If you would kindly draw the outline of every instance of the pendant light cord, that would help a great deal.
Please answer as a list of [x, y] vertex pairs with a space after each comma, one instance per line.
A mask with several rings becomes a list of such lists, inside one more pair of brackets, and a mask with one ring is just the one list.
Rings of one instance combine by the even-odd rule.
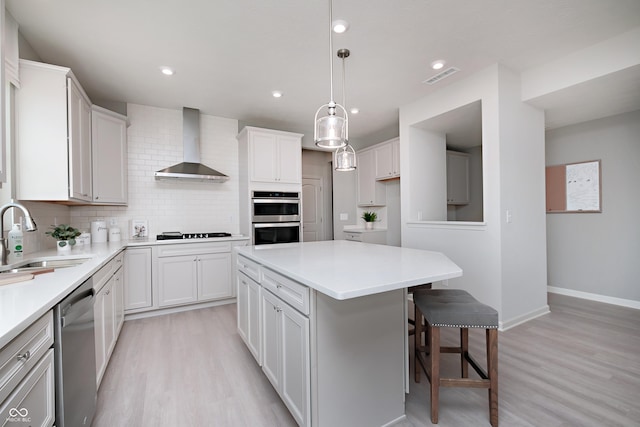
[[333, 97], [333, 55], [332, 32], [332, 0], [330, 0], [329, 3], [329, 40], [330, 62], [330, 104], [335, 104]]
[[346, 56], [342, 56], [342, 84], [343, 106], [346, 110], [346, 69], [345, 62]]

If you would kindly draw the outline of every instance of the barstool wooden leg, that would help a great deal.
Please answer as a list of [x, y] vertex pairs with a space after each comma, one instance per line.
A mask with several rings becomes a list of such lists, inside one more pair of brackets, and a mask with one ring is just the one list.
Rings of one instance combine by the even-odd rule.
[[437, 425], [438, 419], [439, 387], [440, 387], [440, 327], [433, 327], [427, 322], [427, 330], [429, 335], [429, 339], [430, 383], [431, 415], [431, 422]]
[[498, 427], [498, 334], [497, 329], [487, 329], [486, 332], [487, 354], [487, 373], [490, 381], [489, 396], [490, 418], [491, 427]]
[[422, 331], [423, 329], [422, 314], [417, 306], [418, 305], [414, 305], [414, 368], [414, 378], [416, 383], [420, 383], [420, 369], [421, 371], [420, 363], [418, 357], [422, 344]]
[[460, 340], [461, 362], [461, 378], [468, 378], [468, 362], [466, 357], [468, 353], [468, 328], [460, 328]]

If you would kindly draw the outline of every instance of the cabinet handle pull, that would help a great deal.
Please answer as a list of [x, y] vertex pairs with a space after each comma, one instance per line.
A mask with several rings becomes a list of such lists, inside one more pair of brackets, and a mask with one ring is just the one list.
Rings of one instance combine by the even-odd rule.
[[17, 359], [20, 362], [26, 362], [30, 357], [31, 356], [30, 351], [27, 351], [23, 354], [18, 354]]
[[282, 309], [280, 307], [276, 307], [276, 312], [282, 312]]
[[276, 284], [276, 288], [279, 289], [283, 286], [280, 284]]

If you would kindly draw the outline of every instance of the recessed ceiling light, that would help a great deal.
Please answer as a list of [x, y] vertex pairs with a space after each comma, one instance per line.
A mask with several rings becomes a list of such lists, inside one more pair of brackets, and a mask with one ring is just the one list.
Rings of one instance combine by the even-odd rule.
[[437, 61], [433, 61], [431, 64], [432, 69], [437, 70], [444, 68], [445, 62], [444, 60], [435, 60]]
[[350, 112], [353, 114], [358, 114], [360, 112], [359, 108], [354, 107], [350, 109]]
[[273, 97], [276, 98], [281, 98], [283, 95], [284, 94], [280, 91], [273, 91], [272, 94]]
[[163, 66], [159, 68], [164, 75], [170, 76], [174, 74], [175, 73], [173, 69], [169, 67]]
[[346, 32], [349, 28], [349, 24], [348, 22], [344, 20], [338, 19], [339, 20], [334, 20], [332, 23], [332, 28], [334, 32], [340, 34]]

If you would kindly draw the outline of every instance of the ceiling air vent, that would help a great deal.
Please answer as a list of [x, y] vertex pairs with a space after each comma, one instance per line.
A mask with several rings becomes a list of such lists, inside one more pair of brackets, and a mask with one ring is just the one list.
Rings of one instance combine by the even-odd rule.
[[454, 74], [459, 71], [461, 71], [457, 68], [455, 67], [451, 67], [423, 81], [423, 83], [431, 85], [436, 83], [441, 80]]

